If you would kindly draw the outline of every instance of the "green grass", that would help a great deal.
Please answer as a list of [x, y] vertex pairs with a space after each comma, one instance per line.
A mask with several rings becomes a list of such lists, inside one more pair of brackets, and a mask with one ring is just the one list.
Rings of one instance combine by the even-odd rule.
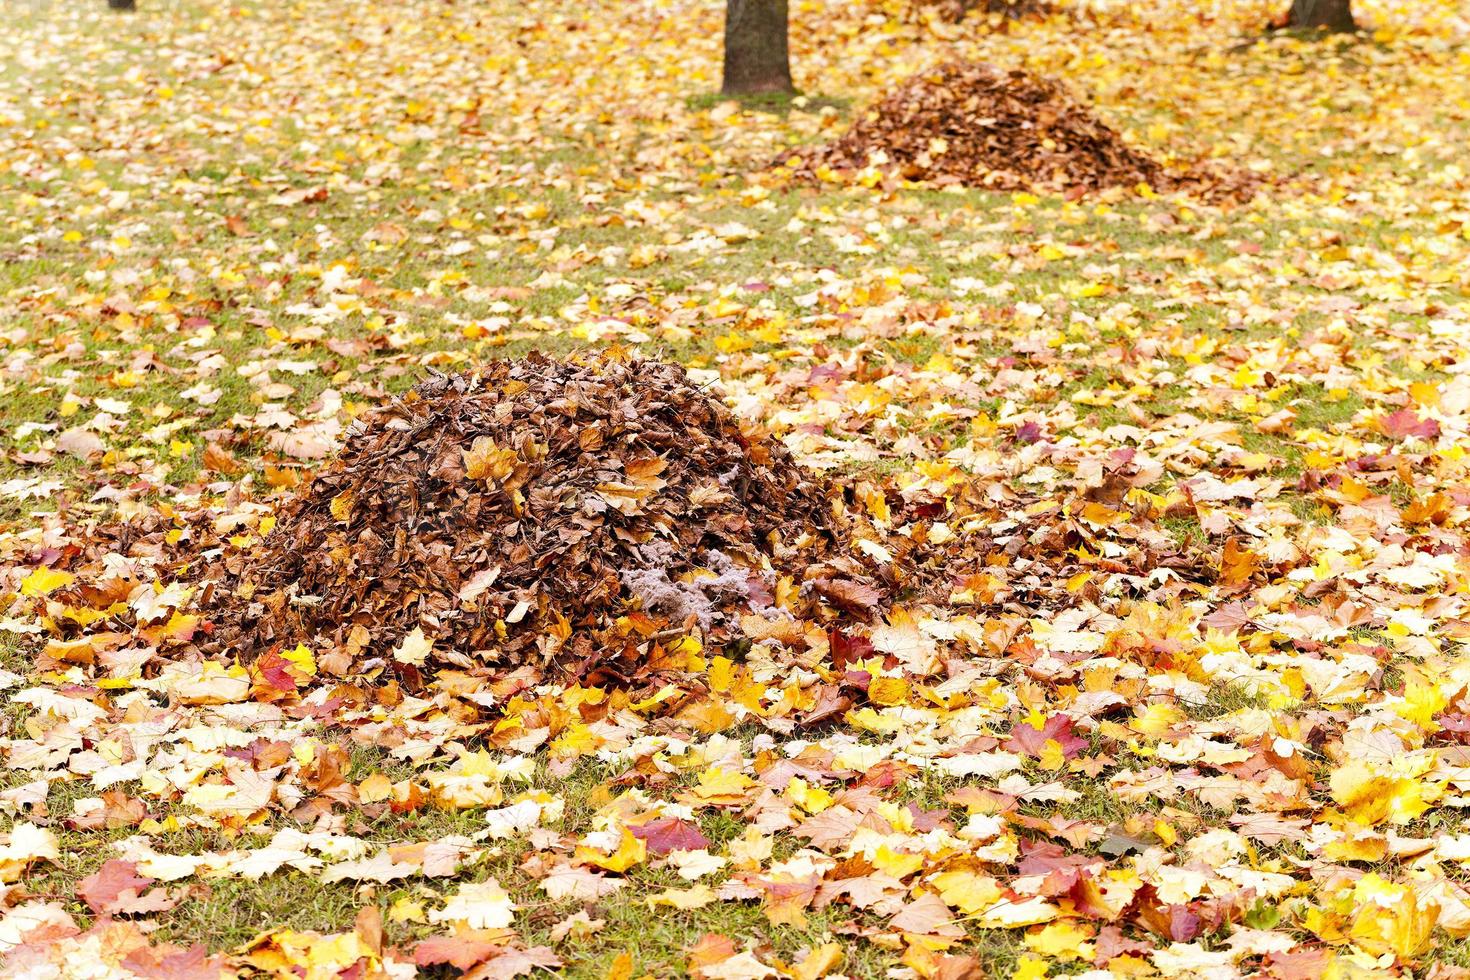
[[708, 92], [690, 96], [684, 101], [687, 107], [698, 112], [713, 109], [726, 102], [735, 101], [743, 110], [764, 112], [784, 116], [794, 111], [817, 112], [829, 107], [845, 114], [850, 111], [853, 101], [850, 97], [803, 93], [770, 92], [735, 96], [728, 96], [721, 92]]
[[1203, 720], [1214, 720], [1243, 710], [1268, 708], [1269, 699], [1258, 691], [1252, 691], [1251, 686], [1242, 682], [1215, 682], [1210, 686], [1206, 699], [1202, 702], [1180, 701], [1180, 706], [1193, 718]]

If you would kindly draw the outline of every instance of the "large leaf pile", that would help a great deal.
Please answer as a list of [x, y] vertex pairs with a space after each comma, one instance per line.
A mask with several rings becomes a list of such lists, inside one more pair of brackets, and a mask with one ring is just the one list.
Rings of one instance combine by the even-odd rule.
[[246, 655], [300, 643], [355, 660], [384, 657], [405, 673], [433, 660], [461, 665], [559, 662], [578, 665], [577, 672], [641, 665], [651, 639], [734, 624], [739, 613], [770, 605], [782, 574], [791, 576], [830, 542], [821, 491], [780, 444], [746, 431], [728, 409], [692, 382], [681, 367], [655, 361], [604, 356], [554, 360], [536, 354], [519, 361], [493, 361], [474, 375], [435, 376], [354, 425], [341, 455], [289, 503], [272, 533], [236, 567], [216, 566], [214, 649]]

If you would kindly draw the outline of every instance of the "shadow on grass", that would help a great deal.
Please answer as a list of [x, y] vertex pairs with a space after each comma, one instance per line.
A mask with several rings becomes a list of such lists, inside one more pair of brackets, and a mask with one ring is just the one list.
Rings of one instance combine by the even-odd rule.
[[844, 116], [850, 111], [853, 101], [850, 97], [820, 95], [797, 93], [757, 93], [744, 96], [728, 96], [719, 92], [707, 92], [689, 96], [685, 101], [686, 107], [695, 111], [708, 110], [726, 102], [735, 101], [745, 110], [771, 113], [784, 118], [794, 111], [817, 112], [829, 107], [834, 109]]

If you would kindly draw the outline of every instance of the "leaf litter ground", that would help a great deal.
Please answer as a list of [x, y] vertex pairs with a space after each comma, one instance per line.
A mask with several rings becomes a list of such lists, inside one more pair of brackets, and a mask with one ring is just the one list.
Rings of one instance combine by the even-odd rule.
[[[6, 972], [139, 976], [514, 975], [549, 969], [579, 976], [1454, 976], [1470, 958], [1465, 539], [1470, 337], [1463, 4], [1359, 3], [1373, 36], [1320, 43], [1259, 33], [1260, 4], [1114, 6], [988, 29], [917, 14], [905, 3], [818, 4], [792, 18], [798, 77], [864, 110], [937, 64], [992, 64], [1081, 91], [1121, 140], [1174, 173], [1216, 160], [1264, 178], [1251, 201], [1166, 185], [1053, 195], [1034, 185], [1004, 195], [856, 170], [793, 186], [762, 167], [831, 141], [849, 126], [840, 103], [818, 100], [779, 115], [690, 99], [718, 84], [718, 5], [303, 4], [157, 7], [125, 21], [89, 4], [27, 6], [0, 40], [0, 210], [5, 632], [0, 933]], [[347, 435], [434, 370], [471, 375], [495, 358], [613, 343], [679, 362], [750, 431], [765, 430], [816, 485], [843, 488], [823, 571], [759, 544], [745, 558], [773, 570], [772, 600], [700, 626], [705, 576], [618, 575], [621, 652], [655, 609], [647, 677], [584, 676], [476, 658], [416, 620], [384, 651], [320, 623], [248, 655], [223, 649], [220, 585], [250, 568]], [[349, 533], [363, 488], [324, 498], [332, 533]], [[519, 625], [554, 647], [558, 610], [529, 603]]]

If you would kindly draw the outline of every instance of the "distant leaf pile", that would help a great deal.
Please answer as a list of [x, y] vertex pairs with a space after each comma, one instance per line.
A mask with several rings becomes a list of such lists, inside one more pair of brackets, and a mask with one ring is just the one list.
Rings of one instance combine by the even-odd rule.
[[943, 18], [957, 24], [973, 13], [984, 16], [991, 21], [1036, 16], [1044, 16], [1054, 11], [1054, 5], [1046, 0], [922, 0], [915, 6], [930, 6]]
[[915, 75], [873, 106], [841, 137], [798, 158], [798, 171], [820, 174], [820, 167], [842, 172], [873, 169], [908, 179], [1009, 190], [1129, 187], [1142, 183], [1157, 187], [1168, 182], [1162, 165], [1127, 144], [1119, 134], [1073, 98], [1060, 84], [1017, 70], [1007, 71], [989, 64], [954, 61]]
[[650, 642], [664, 631], [729, 626], [738, 614], [771, 605], [784, 576], [830, 544], [821, 492], [781, 445], [744, 430], [736, 418], [673, 364], [608, 356], [554, 360], [535, 354], [523, 360], [490, 362], [479, 374], [434, 377], [354, 425], [342, 454], [286, 506], [278, 524], [255, 552], [237, 558], [233, 569], [217, 565], [215, 650], [249, 655], [305, 643], [342, 662], [378, 657], [411, 674], [431, 659], [442, 665], [575, 663], [579, 674], [646, 666]]

